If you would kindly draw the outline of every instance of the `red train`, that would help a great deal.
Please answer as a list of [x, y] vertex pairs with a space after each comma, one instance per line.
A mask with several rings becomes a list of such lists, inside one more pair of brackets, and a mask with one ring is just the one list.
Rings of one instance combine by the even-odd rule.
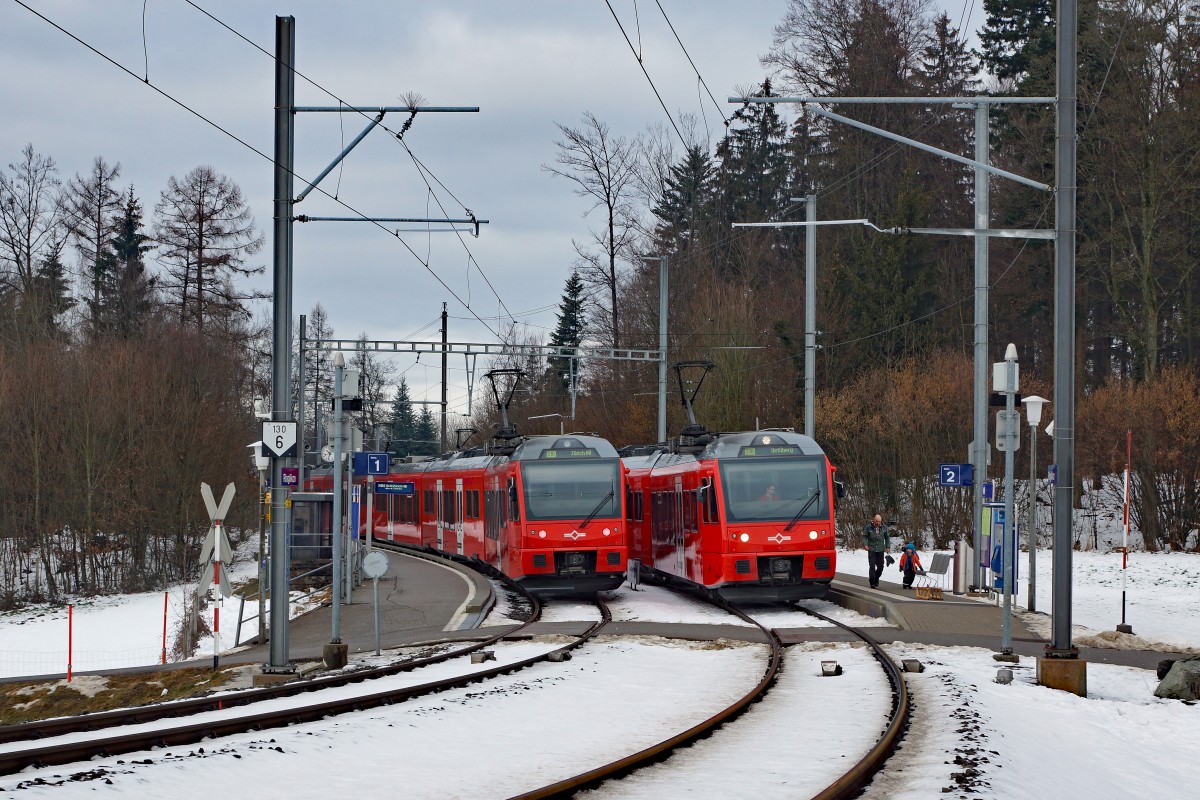
[[[627, 565], [627, 540], [621, 505], [625, 496], [624, 469], [614, 446], [600, 437], [568, 435], [521, 437], [497, 452], [492, 448], [461, 451], [422, 463], [395, 463], [387, 475], [375, 477], [370, 518], [363, 500], [357, 524], [360, 537], [427, 548], [488, 563], [541, 595], [575, 595], [613, 589], [623, 582]], [[332, 475], [327, 472], [312, 475], [306, 482], [307, 491], [332, 491]], [[379, 489], [402, 490], [404, 494], [384, 493]], [[355, 484], [365, 486], [365, 479], [356, 475]]]
[[770, 602], [824, 597], [835, 573], [835, 499], [842, 496], [842, 485], [834, 480], [835, 468], [813, 438], [787, 430], [711, 433], [695, 423], [690, 398], [683, 397], [691, 423], [672, 445], [626, 450], [628, 492], [626, 504], [630, 559], [637, 562], [637, 568], [666, 582], [702, 588], [733, 602]]

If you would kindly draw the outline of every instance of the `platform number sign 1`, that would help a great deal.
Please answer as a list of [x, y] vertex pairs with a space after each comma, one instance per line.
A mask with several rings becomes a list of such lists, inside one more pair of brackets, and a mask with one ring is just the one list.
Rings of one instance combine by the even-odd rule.
[[262, 421], [262, 441], [264, 449], [275, 457], [280, 458], [294, 457], [297, 453], [297, 423], [293, 421]]

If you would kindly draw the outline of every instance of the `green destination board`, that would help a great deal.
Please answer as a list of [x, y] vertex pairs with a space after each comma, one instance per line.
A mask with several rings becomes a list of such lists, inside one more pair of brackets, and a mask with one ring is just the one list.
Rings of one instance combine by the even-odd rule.
[[600, 453], [594, 448], [557, 448], [543, 450], [539, 459], [559, 459], [598, 458]]

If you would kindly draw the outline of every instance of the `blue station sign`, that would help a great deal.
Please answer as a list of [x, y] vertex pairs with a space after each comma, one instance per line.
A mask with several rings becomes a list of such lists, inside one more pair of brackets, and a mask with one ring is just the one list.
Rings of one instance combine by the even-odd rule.
[[389, 470], [389, 454], [385, 452], [360, 452], [354, 454], [353, 468], [356, 475], [385, 475]]
[[409, 481], [375, 481], [374, 486], [375, 494], [413, 495], [415, 492], [415, 486], [413, 482]]
[[973, 486], [973, 464], [939, 464], [939, 486], [954, 487], [966, 487]]

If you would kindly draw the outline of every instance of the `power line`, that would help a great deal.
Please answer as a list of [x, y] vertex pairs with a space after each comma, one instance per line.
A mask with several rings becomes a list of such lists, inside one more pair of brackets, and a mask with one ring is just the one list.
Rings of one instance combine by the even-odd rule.
[[[218, 123], [188, 105], [148, 80], [138, 76], [126, 67], [108, 55], [20, 0], [13, 1], [57, 30], [120, 70], [257, 155], [275, 165], [274, 159]], [[398, 240], [422, 266], [456, 300], [469, 310], [471, 309], [459, 296], [416, 252], [403, 238], [368, 217], [362, 212], [340, 199], [317, 187], [317, 191], [337, 203], [350, 212], [373, 224]], [[491, 333], [499, 338], [499, 334], [493, 330], [480, 318], [479, 320]], [[305, 179], [292, 171], [292, 175], [302, 181]]]
[[[432, 194], [432, 188], [425, 176], [426, 172], [440, 186], [473, 218], [473, 212], [439, 179], [413, 154], [403, 137], [417, 112], [412, 111], [408, 120], [399, 133], [380, 121], [377, 125], [391, 135], [406, 151], [417, 167], [417, 171]], [[183, 1], [208, 18], [265, 55], [273, 61], [277, 61], [277, 56], [260, 45], [235, 28], [191, 0]], [[365, 112], [356, 108], [331, 90], [293, 67], [295, 74], [338, 102], [339, 106], [345, 105], [349, 111], [369, 120], [375, 119]], [[455, 230], [456, 235], [470, 258], [501, 305], [507, 309], [503, 301], [464, 241], [459, 231]], [[434, 192], [435, 199], [444, 216], [450, 216]], [[470, 310], [470, 305], [454, 294], [456, 300]], [[331, 195], [318, 189], [323, 194], [338, 201], [337, 193]]]
[[683, 43], [661, 3], [659, 0], [655, 0], [656, 4], [663, 16], [676, 40], [683, 52], [697, 77], [699, 82], [704, 88], [722, 119], [723, 119], [727, 128], [730, 122], [729, 118], [724, 114], [720, 105], [716, 100], [700, 73], [686, 47]]
[[[455, 200], [471, 218], [475, 217], [473, 212], [422, 162], [415, 155], [404, 140], [404, 135], [415, 118], [417, 111], [412, 111], [409, 118], [398, 133], [381, 121], [377, 125], [391, 135], [405, 150], [416, 166], [418, 173], [435, 199], [444, 216], [450, 216], [433, 191], [425, 172]], [[192, 7], [274, 61], [278, 59], [275, 55], [230, 25], [200, 6], [192, 0], [184, 0]], [[332, 91], [300, 71], [293, 68], [295, 74], [337, 101], [339, 105], [347, 105], [347, 110], [369, 120], [375, 119], [364, 111], [356, 108]], [[483, 278], [502, 307], [507, 308], [505, 304], [462, 238], [461, 232], [455, 229], [456, 236]]]
[[653, 80], [646, 69], [640, 54], [634, 46], [609, 0], [604, 0], [643, 73], [650, 85], [663, 110], [680, 140], [686, 151], [688, 143], [680, 131], [673, 117], [667, 107]]

